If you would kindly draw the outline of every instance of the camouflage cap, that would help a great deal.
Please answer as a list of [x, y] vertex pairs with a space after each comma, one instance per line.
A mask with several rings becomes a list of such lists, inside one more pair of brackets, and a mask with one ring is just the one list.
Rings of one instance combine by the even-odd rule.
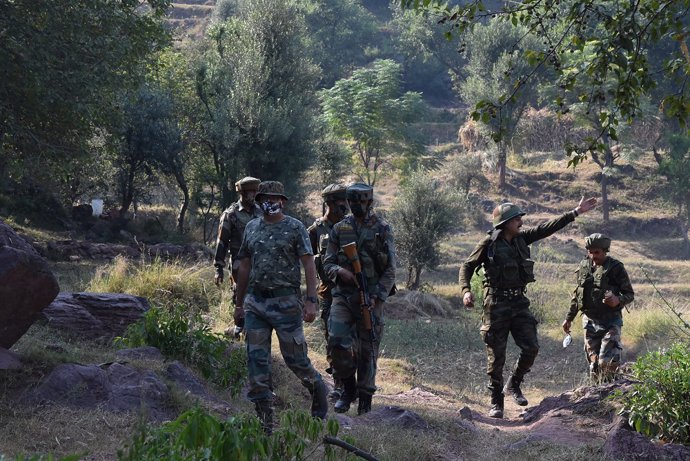
[[259, 201], [259, 196], [266, 195], [279, 196], [285, 199], [285, 200], [289, 200], [287, 196], [284, 193], [284, 187], [282, 183], [277, 181], [264, 181], [259, 184], [258, 189], [256, 196], [256, 200]]
[[330, 184], [323, 189], [321, 193], [322, 198], [326, 202], [331, 201], [342, 200], [346, 200], [346, 195], [347, 187], [342, 184]]
[[492, 214], [493, 222], [493, 227], [496, 228], [510, 220], [518, 216], [522, 216], [526, 214], [516, 205], [510, 202], [506, 202], [495, 207]]
[[608, 252], [610, 248], [611, 240], [610, 238], [600, 233], [593, 233], [585, 238], [585, 249], [595, 248], [599, 248], [603, 250]]
[[260, 179], [249, 176], [247, 176], [235, 182], [235, 188], [237, 192], [249, 190], [257, 190], [258, 187], [261, 181]]
[[373, 200], [373, 187], [365, 183], [353, 183], [346, 188], [347, 200], [355, 201], [368, 200]]

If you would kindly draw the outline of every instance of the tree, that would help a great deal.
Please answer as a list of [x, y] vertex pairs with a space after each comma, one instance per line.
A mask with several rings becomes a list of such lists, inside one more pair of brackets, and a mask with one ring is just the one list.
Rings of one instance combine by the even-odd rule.
[[29, 177], [51, 179], [51, 172], [46, 166], [52, 162], [61, 165], [75, 156], [85, 154], [94, 135], [104, 127], [108, 127], [117, 111], [117, 95], [122, 88], [136, 88], [141, 81], [145, 62], [152, 53], [168, 44], [170, 39], [163, 26], [163, 15], [171, 3], [167, 0], [132, 1], [98, 0], [0, 0], [0, 131], [0, 177], [15, 164], [17, 171]]
[[234, 192], [227, 186], [241, 175], [247, 174], [261, 178], [283, 181], [288, 192], [296, 193], [301, 175], [313, 158], [313, 151], [316, 96], [315, 91], [318, 78], [318, 70], [304, 52], [304, 19], [289, 0], [238, 0], [236, 16], [211, 26], [209, 33], [209, 42], [197, 73], [196, 90], [200, 101], [202, 118], [199, 123], [206, 148], [210, 154], [217, 176], [217, 187], [221, 192], [221, 207], [227, 207], [234, 199]]
[[[491, 16], [497, 16], [515, 26], [519, 26], [540, 37], [546, 48], [542, 50], [528, 50], [522, 57], [533, 68], [528, 74], [517, 76], [514, 91], [527, 82], [537, 69], [548, 65], [555, 73], [554, 83], [563, 93], [554, 97], [554, 104], [561, 107], [566, 93], [573, 92], [580, 99], [592, 101], [592, 95], [600, 95], [608, 100], [607, 109], [597, 114], [601, 124], [601, 130], [583, 145], [571, 145], [568, 150], [572, 165], [576, 165], [594, 150], [605, 150], [607, 142], [600, 142], [605, 133], [611, 141], [617, 138], [616, 126], [621, 122], [629, 122], [639, 115], [643, 100], [657, 85], [659, 81], [668, 80], [675, 82], [670, 91], [664, 94], [660, 106], [667, 116], [675, 118], [681, 126], [686, 127], [690, 111], [689, 85], [685, 84], [690, 76], [690, 56], [686, 42], [688, 31], [690, 0], [647, 0], [629, 1], [607, 0], [524, 0], [507, 4], [501, 10], [487, 11], [482, 0], [474, 0], [461, 6], [450, 7], [437, 0], [399, 0], [404, 8], [429, 9], [440, 17], [439, 22], [449, 27], [447, 34], [463, 33]], [[649, 50], [659, 42], [675, 43], [671, 52], [666, 55], [661, 68], [649, 65]], [[567, 63], [563, 58], [574, 52], [580, 52], [591, 49], [591, 59], [581, 67]], [[493, 113], [511, 98], [507, 97], [499, 105], [486, 99], [474, 105], [480, 114]], [[583, 79], [590, 81], [589, 85], [579, 84]]]
[[124, 120], [115, 142], [116, 146], [114, 163], [117, 167], [117, 183], [120, 202], [120, 213], [124, 216], [142, 191], [141, 181], [154, 177], [154, 169], [158, 168], [166, 172], [179, 171], [178, 157], [182, 149], [180, 131], [173, 116], [170, 98], [164, 94], [143, 86], [136, 95], [124, 104]]
[[681, 233], [683, 237], [683, 245], [682, 254], [685, 259], [690, 259], [690, 242], [688, 239], [688, 231], [690, 228], [690, 136], [674, 134], [667, 136], [669, 148], [667, 155], [662, 155], [655, 146], [653, 150], [655, 159], [658, 163], [659, 173], [665, 177], [671, 186], [671, 199], [678, 204], [678, 213], [681, 223]]
[[389, 160], [392, 154], [397, 153], [408, 160], [408, 165], [414, 163], [414, 158], [421, 149], [420, 145], [414, 137], [411, 126], [422, 114], [424, 106], [419, 93], [409, 92], [402, 94], [401, 88], [400, 65], [391, 60], [377, 60], [369, 67], [356, 70], [350, 78], [339, 80], [332, 88], [321, 91], [323, 118], [334, 134], [343, 139], [350, 145], [359, 166], [358, 176], [373, 187], [378, 176], [380, 167]]
[[467, 77], [456, 82], [455, 88], [463, 101], [480, 108], [487, 104], [501, 109], [491, 112], [474, 111], [473, 117], [491, 130], [494, 134], [493, 139], [498, 147], [499, 190], [504, 190], [506, 182], [505, 176], [506, 170], [507, 152], [518, 123], [535, 92], [536, 80], [523, 85], [506, 100], [504, 96], [512, 91], [512, 75], [523, 75], [527, 70], [527, 64], [515, 57], [520, 51], [530, 47], [536, 47], [533, 37], [528, 34], [526, 29], [512, 26], [498, 19], [492, 19], [485, 25], [478, 24], [465, 38], [468, 61], [465, 71]]
[[391, 220], [395, 233], [396, 247], [401, 260], [407, 265], [408, 273], [406, 288], [414, 290], [420, 287], [420, 277], [423, 269], [432, 270], [437, 267], [440, 261], [440, 241], [456, 226], [459, 209], [460, 197], [449, 189], [443, 188], [438, 180], [434, 179], [432, 175], [420, 170], [416, 170], [402, 187], [401, 192], [394, 202], [391, 212]]

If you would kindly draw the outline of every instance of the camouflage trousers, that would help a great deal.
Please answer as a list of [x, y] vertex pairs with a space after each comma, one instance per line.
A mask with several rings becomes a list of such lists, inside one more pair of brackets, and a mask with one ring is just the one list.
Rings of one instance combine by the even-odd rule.
[[244, 301], [246, 345], [248, 360], [248, 377], [249, 383], [248, 398], [255, 402], [272, 398], [271, 379], [271, 342], [273, 329], [275, 330], [283, 359], [292, 372], [298, 377], [306, 388], [312, 391], [316, 382], [321, 381], [322, 377], [312, 365], [307, 353], [307, 344], [304, 336], [302, 315], [303, 311], [303, 305], [299, 295], [292, 295], [265, 299], [248, 293]]
[[372, 395], [376, 392], [376, 386], [375, 381], [380, 342], [383, 334], [383, 302], [377, 302], [374, 311], [376, 321], [375, 328], [377, 339], [373, 340], [371, 331], [365, 330], [358, 293], [347, 298], [340, 296], [335, 296], [331, 308], [328, 325], [329, 336], [328, 345], [332, 359], [333, 375], [335, 379], [342, 380], [349, 378], [356, 374], [357, 386], [359, 391]]
[[537, 335], [537, 321], [529, 308], [529, 301], [524, 295], [520, 295], [513, 299], [489, 295], [485, 297], [483, 318], [480, 332], [487, 349], [487, 373], [489, 377], [489, 389], [493, 391], [503, 389], [503, 369], [505, 364], [508, 336], [512, 335], [514, 341], [521, 351], [512, 373], [520, 380], [529, 372], [535, 360], [539, 350], [539, 345]]
[[621, 341], [622, 325], [622, 319], [614, 319], [607, 322], [603, 322], [595, 320], [583, 315], [582, 318], [584, 333], [584, 349], [590, 368], [590, 376], [595, 377], [600, 373], [607, 375], [614, 373], [620, 363], [622, 355], [622, 345]]

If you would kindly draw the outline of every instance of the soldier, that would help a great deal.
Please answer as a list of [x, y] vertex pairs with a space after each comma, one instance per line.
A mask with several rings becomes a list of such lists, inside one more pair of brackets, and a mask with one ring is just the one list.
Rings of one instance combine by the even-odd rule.
[[585, 247], [588, 253], [586, 258], [582, 260], [577, 271], [577, 287], [573, 294], [570, 309], [561, 327], [569, 335], [572, 322], [579, 311], [582, 311], [582, 322], [584, 330], [584, 348], [589, 365], [590, 377], [596, 381], [600, 375], [603, 380], [612, 379], [621, 360], [622, 345], [621, 341], [622, 317], [622, 308], [634, 301], [634, 294], [629, 277], [622, 263], [608, 255], [611, 239], [597, 232], [585, 238]]
[[[335, 283], [328, 328], [329, 334], [328, 347], [331, 353], [334, 378], [342, 380], [344, 390], [335, 405], [335, 411], [341, 413], [347, 412], [355, 398], [359, 396], [358, 415], [371, 411], [372, 394], [376, 391], [375, 378], [379, 347], [383, 331], [382, 306], [394, 286], [396, 258], [392, 231], [389, 224], [372, 211], [373, 187], [363, 183], [354, 183], [347, 188], [347, 200], [352, 214], [336, 224], [331, 232], [324, 262], [324, 269], [329, 279]], [[352, 263], [341, 247], [356, 242], [357, 254], [373, 305], [372, 331], [366, 329]]]
[[[331, 184], [324, 188], [321, 195], [323, 199], [324, 215], [316, 220], [308, 229], [309, 236], [314, 254], [317, 273], [320, 282], [318, 292], [321, 316], [324, 326], [326, 342], [328, 340], [328, 320], [333, 299], [331, 291], [335, 285], [324, 272], [323, 261], [328, 244], [329, 234], [334, 224], [343, 219], [348, 212], [346, 196], [346, 186], [339, 184]], [[342, 384], [339, 379], [334, 379], [334, 390], [329, 395], [330, 399], [337, 400], [342, 392]], [[328, 372], [332, 373], [332, 361], [330, 351], [327, 346], [327, 358], [329, 365]]]
[[[526, 373], [530, 370], [538, 353], [537, 322], [529, 308], [530, 303], [525, 294], [527, 284], [535, 281], [529, 245], [554, 233], [573, 221], [579, 214], [587, 212], [596, 205], [596, 199], [583, 197], [575, 209], [536, 227], [522, 230], [522, 217], [525, 213], [517, 206], [511, 203], [503, 203], [493, 210], [493, 229], [477, 246], [461, 268], [459, 280], [463, 295], [463, 304], [469, 308], [474, 306], [474, 298], [470, 288], [470, 281], [474, 273], [482, 265], [484, 269], [484, 309], [482, 325], [480, 331], [487, 350], [487, 373], [489, 377], [488, 387], [491, 392], [491, 406], [489, 417], [503, 418], [504, 400], [504, 391], [511, 394], [518, 405], [525, 406], [529, 403], [520, 390], [520, 386]], [[511, 377], [503, 389], [503, 370], [508, 337], [510, 333], [521, 351]]]
[[[225, 259], [229, 249], [231, 259], [230, 263], [231, 283], [233, 294], [232, 300], [234, 305], [237, 305], [236, 293], [237, 270], [239, 266], [237, 256], [242, 240], [245, 228], [248, 222], [255, 218], [262, 216], [262, 211], [255, 202], [255, 196], [260, 180], [252, 177], [245, 177], [235, 183], [236, 190], [240, 195], [240, 199], [229, 207], [222, 213], [219, 226], [214, 264], [216, 271], [214, 280], [217, 287], [224, 282], [224, 275]], [[240, 324], [236, 324], [233, 334], [238, 337], [244, 326]]]
[[[313, 417], [325, 418], [328, 408], [326, 385], [309, 360], [302, 321], [313, 322], [316, 316], [316, 271], [310, 241], [304, 225], [296, 219], [283, 214], [283, 208], [288, 199], [280, 182], [265, 181], [260, 183], [256, 196], [263, 213], [263, 217], [249, 222], [237, 257], [239, 261], [237, 288], [237, 304], [234, 315], [235, 322], [245, 321], [249, 377], [248, 397], [254, 404], [265, 431], [271, 433], [273, 424], [273, 415], [270, 367], [272, 330], [276, 331], [282, 356], [288, 366], [312, 395], [311, 413]], [[307, 295], [303, 304], [300, 298], [300, 261], [304, 268], [307, 287]]]

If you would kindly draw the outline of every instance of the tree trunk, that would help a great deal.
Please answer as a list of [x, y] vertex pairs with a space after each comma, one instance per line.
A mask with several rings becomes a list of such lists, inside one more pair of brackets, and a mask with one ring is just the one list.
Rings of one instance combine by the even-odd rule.
[[603, 220], [604, 224], [609, 224], [609, 208], [610, 206], [608, 198], [608, 176], [602, 171], [602, 176], [600, 185], [601, 187], [602, 212], [603, 216]]
[[498, 188], [499, 192], [505, 191], [506, 181], [506, 150], [505, 143], [501, 142], [499, 145], [498, 165], [499, 180], [498, 184]]
[[178, 184], [183, 194], [183, 201], [178, 214], [177, 221], [177, 229], [180, 234], [184, 233], [184, 222], [186, 213], [189, 206], [190, 200], [190, 196], [188, 187], [186, 181], [182, 172], [177, 171], [175, 175]]
[[420, 285], [420, 278], [422, 269], [421, 265], [416, 267], [411, 265], [408, 269], [408, 279], [406, 284], [406, 288], [410, 290], [418, 290]]

